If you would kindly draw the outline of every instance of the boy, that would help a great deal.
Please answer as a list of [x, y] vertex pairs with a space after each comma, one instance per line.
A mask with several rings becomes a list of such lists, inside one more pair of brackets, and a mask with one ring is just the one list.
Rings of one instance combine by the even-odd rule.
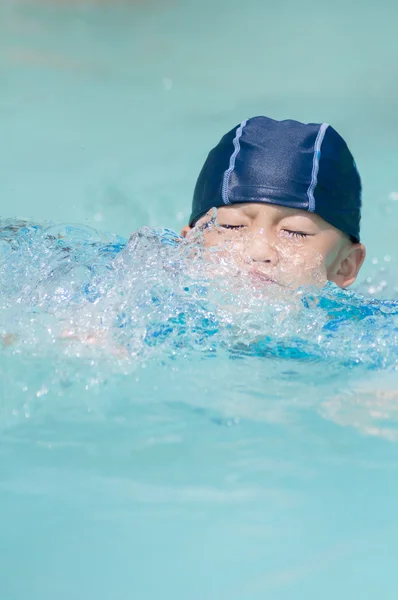
[[305, 124], [290, 120], [280, 122], [261, 116], [244, 121], [224, 136], [216, 147], [209, 153], [196, 184], [189, 224], [183, 228], [182, 235], [189, 240], [194, 228], [202, 228], [204, 247], [215, 248], [219, 256], [231, 255], [235, 265], [255, 280], [285, 287], [297, 287], [304, 284], [324, 285], [328, 279], [343, 289], [354, 283], [365, 257], [365, 248], [360, 242], [361, 182], [354, 160], [345, 142], [333, 128], [326, 124]]

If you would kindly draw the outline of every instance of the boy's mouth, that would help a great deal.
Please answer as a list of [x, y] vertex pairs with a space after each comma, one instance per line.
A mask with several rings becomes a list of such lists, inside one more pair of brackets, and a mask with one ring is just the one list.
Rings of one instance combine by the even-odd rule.
[[254, 279], [257, 281], [260, 281], [265, 284], [272, 284], [281, 285], [281, 284], [264, 273], [255, 269], [250, 269], [249, 271], [249, 275]]

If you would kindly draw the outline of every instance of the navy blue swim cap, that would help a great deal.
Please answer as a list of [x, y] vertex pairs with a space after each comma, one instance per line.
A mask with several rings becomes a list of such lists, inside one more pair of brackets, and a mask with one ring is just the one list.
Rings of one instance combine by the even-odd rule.
[[195, 188], [191, 214], [189, 222], [191, 226], [211, 208], [238, 203], [256, 202], [278, 205], [313, 212], [357, 242], [360, 238], [361, 198], [361, 180], [351, 153], [342, 137], [328, 124], [305, 124], [292, 120], [278, 121], [262, 116], [244, 121], [225, 135], [214, 149], [210, 152], [200, 173]]

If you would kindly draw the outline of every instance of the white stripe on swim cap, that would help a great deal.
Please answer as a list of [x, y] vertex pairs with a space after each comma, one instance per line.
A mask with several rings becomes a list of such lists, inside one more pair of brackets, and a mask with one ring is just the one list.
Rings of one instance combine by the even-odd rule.
[[237, 129], [235, 137], [233, 141], [234, 150], [230, 158], [229, 168], [224, 172], [223, 182], [222, 187], [222, 197], [224, 204], [230, 204], [230, 201], [228, 197], [228, 188], [229, 180], [230, 176], [234, 169], [236, 157], [240, 150], [240, 145], [239, 141], [241, 136], [242, 136], [243, 130], [248, 120], [243, 120]]
[[325, 135], [326, 129], [330, 126], [326, 123], [321, 124], [321, 125], [315, 141], [313, 161], [312, 176], [311, 182], [307, 192], [308, 200], [309, 200], [308, 209], [309, 212], [315, 212], [315, 204], [314, 191], [317, 184], [317, 181], [319, 169], [319, 164], [321, 153], [321, 146]]

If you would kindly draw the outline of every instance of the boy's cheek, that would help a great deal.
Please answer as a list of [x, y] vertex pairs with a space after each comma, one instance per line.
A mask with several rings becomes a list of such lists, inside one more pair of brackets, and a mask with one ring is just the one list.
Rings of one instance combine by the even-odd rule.
[[281, 259], [278, 266], [284, 281], [290, 286], [295, 286], [306, 285], [320, 287], [326, 284], [328, 279], [327, 274], [327, 270], [324, 256], [315, 250], [301, 247], [303, 248], [284, 248], [281, 253]]
[[220, 251], [224, 250], [227, 252], [242, 250], [242, 246], [243, 242], [241, 238], [235, 233], [229, 233], [215, 228], [211, 229], [203, 233], [203, 245], [206, 247], [218, 247]]
[[221, 242], [220, 238], [213, 232], [215, 231], [211, 231], [209, 232], [205, 232], [203, 235], [203, 244], [205, 247], [209, 247], [217, 245]]

